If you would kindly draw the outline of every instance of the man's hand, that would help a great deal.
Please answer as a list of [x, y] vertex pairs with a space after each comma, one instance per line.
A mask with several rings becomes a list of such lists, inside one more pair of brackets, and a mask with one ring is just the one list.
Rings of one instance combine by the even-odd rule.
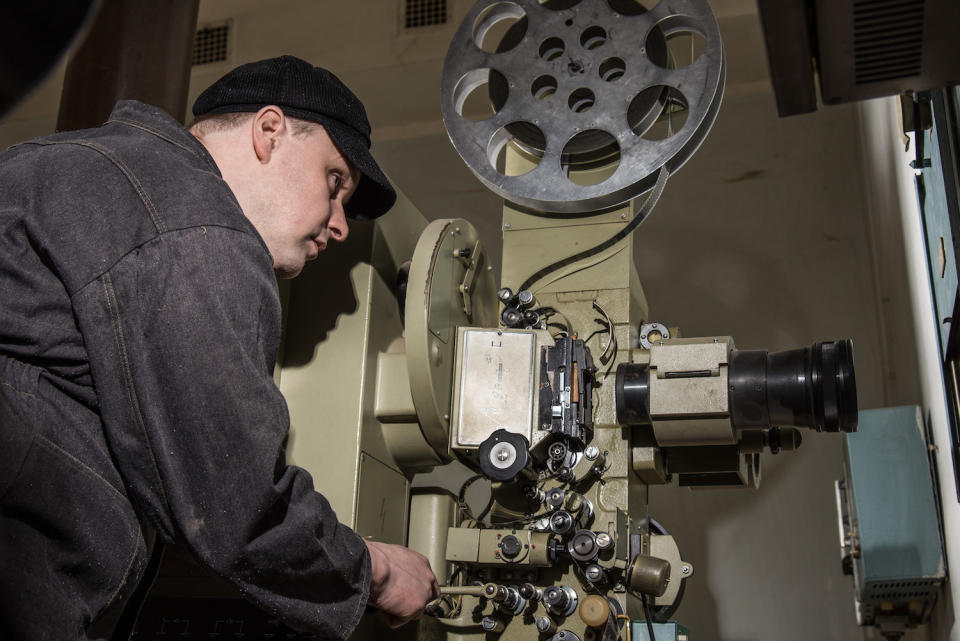
[[371, 541], [365, 541], [370, 553], [372, 573], [369, 604], [381, 611], [388, 625], [395, 628], [420, 617], [429, 601], [439, 597], [439, 585], [426, 557], [414, 551], [402, 546]]

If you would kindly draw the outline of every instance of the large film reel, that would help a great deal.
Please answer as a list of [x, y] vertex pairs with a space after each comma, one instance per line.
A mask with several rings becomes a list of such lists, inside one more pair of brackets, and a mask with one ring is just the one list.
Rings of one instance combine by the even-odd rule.
[[[714, 122], [722, 97], [726, 67], [717, 22], [706, 0], [662, 0], [649, 11], [636, 0], [481, 0], [471, 9], [457, 31], [445, 60], [442, 83], [442, 113], [450, 139], [468, 166], [489, 189], [521, 207], [547, 212], [578, 213], [604, 209], [631, 200], [652, 188], [661, 166], [673, 173], [696, 151]], [[514, 143], [537, 166], [522, 175], [506, 175], [498, 159], [507, 143]], [[704, 47], [694, 61], [686, 66], [678, 65], [669, 40], [681, 34], [694, 34]], [[611, 176], [596, 184], [578, 184], [569, 179], [569, 170], [610, 164], [620, 160]], [[468, 106], [482, 90], [492, 113], [475, 115]], [[670, 130], [672, 112], [685, 116], [682, 125]]]

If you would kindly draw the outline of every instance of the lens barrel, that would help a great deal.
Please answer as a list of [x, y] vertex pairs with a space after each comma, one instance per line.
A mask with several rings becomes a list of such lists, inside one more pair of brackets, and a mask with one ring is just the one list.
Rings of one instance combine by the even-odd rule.
[[811, 347], [771, 353], [764, 351], [732, 351], [729, 361], [729, 402], [733, 426], [741, 428], [779, 426], [807, 427], [818, 431], [837, 432], [854, 432], [857, 428], [857, 403], [852, 340], [814, 343]]
[[[805, 427], [826, 432], [855, 432], [857, 428], [857, 403], [852, 340], [841, 340], [815, 343], [810, 347], [771, 353], [765, 350], [733, 350], [728, 361], [729, 406], [732, 424], [738, 428], [767, 428], [771, 426]], [[650, 372], [647, 364], [622, 364], [617, 368], [615, 388], [617, 420], [622, 425], [650, 424]]]
[[618, 423], [622, 425], [638, 425], [649, 424], [651, 421], [649, 413], [649, 368], [647, 364], [624, 363], [618, 366], [615, 379], [615, 399], [617, 418]]

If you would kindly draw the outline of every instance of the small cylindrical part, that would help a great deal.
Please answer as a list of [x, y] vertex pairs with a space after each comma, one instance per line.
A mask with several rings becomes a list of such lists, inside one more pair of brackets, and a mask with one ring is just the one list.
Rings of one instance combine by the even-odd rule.
[[504, 326], [512, 328], [516, 327], [521, 323], [523, 318], [520, 310], [515, 307], [507, 306], [501, 314], [501, 319]]
[[535, 298], [532, 293], [528, 290], [522, 290], [518, 292], [517, 297], [518, 305], [522, 311], [531, 308], [535, 303]]
[[771, 427], [766, 433], [767, 442], [771, 452], [775, 454], [781, 451], [793, 451], [799, 448], [802, 442], [802, 437], [799, 429], [788, 427]]
[[578, 601], [576, 592], [568, 586], [551, 586], [544, 591], [544, 596], [543, 603], [553, 612], [561, 616], [569, 616], [577, 607]]
[[539, 504], [543, 503], [546, 498], [546, 494], [543, 490], [532, 485], [528, 485], [524, 487], [523, 492], [526, 499], [532, 503]]
[[638, 555], [633, 558], [628, 566], [626, 576], [628, 587], [635, 592], [660, 598], [665, 592], [670, 578], [670, 563], [663, 559], [645, 555]]
[[543, 596], [543, 592], [542, 589], [530, 583], [523, 583], [519, 589], [520, 596], [529, 601], [533, 602], [537, 602], [541, 600]]
[[615, 379], [615, 400], [617, 420], [620, 425], [650, 425], [650, 376], [648, 363], [625, 363], [618, 366]]
[[566, 458], [568, 450], [566, 444], [561, 441], [558, 441], [551, 444], [548, 449], [548, 455], [550, 459], [556, 462], [561, 462]]
[[564, 629], [556, 633], [551, 639], [551, 641], [581, 641], [579, 636], [570, 630]]
[[486, 583], [483, 587], [483, 596], [489, 599], [497, 601], [502, 601], [506, 593], [505, 588], [494, 583]]
[[536, 629], [542, 634], [551, 634], [556, 632], [557, 627], [555, 622], [550, 617], [542, 615], [536, 618]]
[[443, 595], [456, 595], [479, 596], [486, 596], [486, 585], [494, 585], [492, 584], [487, 584], [483, 586], [476, 585], [464, 586], [440, 586], [440, 593]]
[[590, 583], [595, 584], [602, 583], [606, 577], [602, 567], [597, 564], [589, 564], [584, 570], [584, 576]]
[[609, 620], [611, 613], [610, 606], [606, 598], [600, 595], [593, 594], [586, 597], [582, 600], [578, 608], [578, 614], [581, 619], [587, 626], [594, 627], [603, 627]]
[[573, 492], [568, 492], [565, 501], [566, 509], [573, 514], [579, 514], [581, 510], [585, 507], [585, 500], [580, 494]]
[[550, 518], [550, 528], [554, 533], [562, 536], [572, 530], [574, 526], [574, 520], [571, 514], [564, 510], [557, 510]]
[[575, 533], [568, 544], [568, 551], [573, 559], [582, 562], [589, 562], [595, 560], [599, 551], [596, 539], [596, 534], [590, 530], [582, 529]]
[[541, 321], [541, 315], [537, 312], [532, 310], [528, 310], [523, 312], [523, 320], [526, 325], [530, 326], [534, 326], [538, 325]]
[[596, 535], [596, 543], [600, 550], [604, 550], [609, 549], [613, 544], [613, 540], [611, 536], [606, 532], [598, 532]]
[[487, 616], [481, 620], [481, 628], [486, 632], [502, 632], [504, 629], [504, 625], [502, 621], [493, 617]]
[[563, 489], [557, 487], [550, 490], [546, 493], [546, 503], [549, 508], [554, 509], [562, 507], [565, 499], [565, 493]]
[[498, 300], [502, 303], [507, 304], [513, 298], [514, 294], [511, 288], [504, 288], [498, 289], [497, 296]]
[[584, 453], [584, 457], [589, 461], [594, 461], [599, 457], [600, 451], [598, 447], [594, 445], [590, 445], [585, 448]]
[[455, 604], [452, 598], [448, 596], [444, 596], [428, 603], [424, 610], [425, 614], [439, 618], [446, 618], [454, 611]]
[[514, 616], [520, 614], [526, 605], [526, 601], [521, 596], [518, 589], [514, 588], [506, 588], [506, 595], [500, 605], [500, 610]]

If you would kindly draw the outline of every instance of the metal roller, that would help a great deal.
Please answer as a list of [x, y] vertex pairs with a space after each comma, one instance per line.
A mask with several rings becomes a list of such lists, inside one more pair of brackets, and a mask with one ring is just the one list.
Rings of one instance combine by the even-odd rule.
[[[522, 207], [556, 213], [582, 213], [619, 205], [650, 190], [661, 166], [673, 173], [696, 151], [714, 122], [721, 101], [725, 74], [725, 62], [717, 22], [706, 0], [671, 0], [646, 11], [632, 0], [544, 0], [481, 0], [471, 9], [457, 31], [445, 60], [442, 82], [442, 110], [446, 129], [457, 151], [479, 179], [496, 194]], [[675, 69], [667, 42], [672, 36], [691, 32], [703, 38], [704, 50], [692, 64]], [[496, 163], [503, 146], [512, 141], [538, 165], [523, 175], [508, 176], [497, 170]], [[643, 137], [668, 106], [686, 110], [686, 119], [678, 130], [659, 141]], [[596, 167], [620, 159], [611, 176], [595, 185], [579, 185], [567, 178], [570, 167]], [[494, 114], [480, 121], [463, 111], [468, 95], [486, 85]], [[500, 23], [513, 22], [494, 48], [485, 42]]]

